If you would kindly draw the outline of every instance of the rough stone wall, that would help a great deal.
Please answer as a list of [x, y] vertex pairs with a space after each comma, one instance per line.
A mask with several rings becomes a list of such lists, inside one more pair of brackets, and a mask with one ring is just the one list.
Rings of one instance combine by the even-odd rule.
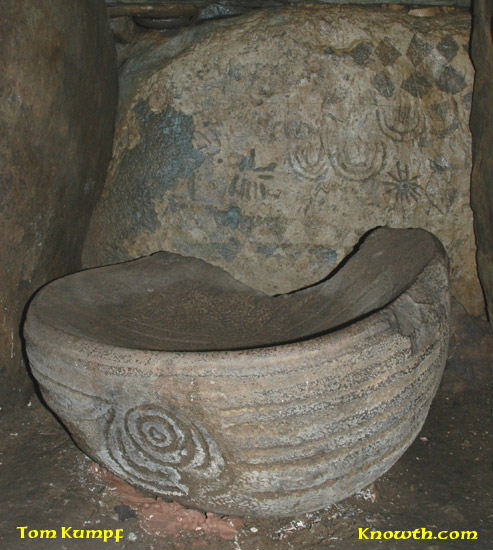
[[200, 9], [210, 6], [214, 8], [216, 12], [220, 13], [233, 8], [244, 7], [258, 8], [261, 7], [275, 7], [285, 5], [292, 5], [305, 3], [322, 4], [341, 4], [364, 5], [374, 5], [385, 4], [419, 6], [446, 6], [469, 7], [472, 0], [394, 0], [390, 2], [387, 0], [186, 0], [178, 3], [174, 0], [105, 0], [112, 14], [133, 13], [142, 13], [145, 11], [149, 14], [156, 14], [162, 9], [166, 9], [170, 12], [178, 12], [185, 7], [195, 6]]
[[248, 15], [187, 30], [172, 39], [158, 39], [154, 45], [127, 61], [122, 77], [122, 99], [113, 160], [104, 192], [92, 221], [84, 259], [86, 266], [117, 262], [163, 249], [203, 258], [222, 267], [247, 284], [270, 293], [286, 292], [322, 279], [343, 259], [366, 231], [378, 225], [426, 227], [443, 241], [451, 258], [453, 292], [471, 312], [481, 313], [483, 302], [475, 267], [475, 247], [469, 198], [471, 160], [469, 120], [473, 73], [468, 53], [470, 22], [466, 13], [415, 18], [402, 11], [341, 6], [310, 6], [260, 11]]
[[30, 383], [23, 362], [19, 327], [26, 302], [35, 290], [50, 280], [79, 268], [81, 247], [90, 214], [101, 189], [110, 155], [115, 113], [117, 85], [113, 43], [109, 31], [104, 4], [98, 0], [51, 0], [47, 2], [34, 2], [26, 0], [4, 0], [0, 22], [0, 137], [0, 237], [0, 403], [2, 407], [18, 400], [29, 391]]
[[493, 50], [492, 37], [493, 15], [493, 3], [489, 0], [477, 0], [474, 4], [474, 23], [472, 39], [472, 57], [476, 72], [471, 119], [471, 127], [473, 135], [473, 157], [474, 161], [472, 177], [471, 200], [475, 216], [474, 222], [478, 248], [477, 260], [479, 272], [487, 303], [490, 322], [493, 323]]

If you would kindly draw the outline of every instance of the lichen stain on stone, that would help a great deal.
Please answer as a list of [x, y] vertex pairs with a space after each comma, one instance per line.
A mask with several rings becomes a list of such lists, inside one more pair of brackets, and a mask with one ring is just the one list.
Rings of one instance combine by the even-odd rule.
[[[152, 112], [147, 102], [141, 100], [135, 106], [133, 110], [140, 125], [146, 129], [139, 142], [132, 148], [124, 151], [116, 171], [110, 193], [120, 204], [122, 217], [135, 227], [128, 226], [128, 235], [145, 230], [153, 231], [161, 225], [155, 209], [148, 206], [163, 199], [164, 195], [175, 189], [181, 181], [189, 179], [196, 168], [201, 165], [205, 158], [203, 154], [194, 148], [192, 142], [194, 131], [193, 117], [185, 114], [170, 106], [162, 113]], [[148, 163], [147, 158], [152, 158], [154, 162]]]
[[255, 217], [244, 215], [238, 206], [232, 206], [226, 210], [222, 210], [215, 207], [207, 206], [205, 208], [213, 218], [217, 227], [220, 228], [225, 228], [231, 230], [237, 230], [247, 233], [251, 231], [256, 224], [255, 221]]
[[224, 224], [229, 226], [234, 229], [238, 227], [241, 215], [241, 211], [240, 208], [236, 207], [231, 207], [226, 213], [224, 217]]
[[334, 265], [337, 263], [338, 257], [337, 251], [333, 248], [321, 246], [312, 247], [310, 251], [313, 254], [321, 261], [329, 265]]

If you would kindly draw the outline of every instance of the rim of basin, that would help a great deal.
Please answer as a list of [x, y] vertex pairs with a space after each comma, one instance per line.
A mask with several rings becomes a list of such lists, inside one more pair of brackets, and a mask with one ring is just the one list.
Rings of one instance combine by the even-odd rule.
[[382, 310], [408, 289], [433, 259], [446, 257], [442, 245], [431, 233], [421, 229], [392, 229], [384, 227], [373, 230], [364, 236], [353, 252], [325, 279], [311, 286], [286, 294], [271, 296], [251, 288], [236, 280], [225, 271], [199, 259], [168, 253], [161, 253], [119, 264], [85, 270], [53, 281], [37, 292], [28, 309], [25, 330], [28, 339], [72, 346], [74, 350], [80, 345], [104, 352], [121, 350], [149, 354], [174, 353], [226, 355], [280, 348], [297, 350], [301, 341], [308, 352], [308, 341], [329, 335], [337, 341], [337, 333], [351, 333], [349, 325], [366, 320], [370, 315]]

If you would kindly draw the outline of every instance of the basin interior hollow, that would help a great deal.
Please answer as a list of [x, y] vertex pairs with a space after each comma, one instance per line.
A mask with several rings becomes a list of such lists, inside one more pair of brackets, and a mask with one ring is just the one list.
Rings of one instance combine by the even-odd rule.
[[60, 279], [47, 285], [36, 297], [36, 316], [51, 326], [74, 337], [92, 340], [102, 344], [133, 349], [177, 351], [235, 350], [288, 343], [325, 333], [383, 307], [396, 298], [411, 285], [432, 257], [439, 243], [431, 234], [423, 230], [378, 228], [367, 235], [353, 253], [328, 277], [315, 285], [287, 294], [271, 296], [246, 286], [221, 269], [198, 259], [162, 252], [130, 262], [86, 270]]

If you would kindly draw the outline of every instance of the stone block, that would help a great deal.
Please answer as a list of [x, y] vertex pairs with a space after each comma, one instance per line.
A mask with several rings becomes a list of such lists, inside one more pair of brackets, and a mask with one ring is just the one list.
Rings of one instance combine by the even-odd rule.
[[474, 23], [471, 48], [472, 56], [476, 71], [471, 118], [471, 126], [473, 138], [473, 166], [471, 192], [471, 201], [475, 216], [474, 221], [478, 248], [477, 259], [479, 272], [488, 307], [489, 319], [493, 324], [493, 47], [492, 43], [493, 5], [489, 0], [477, 0], [474, 5]]
[[100, 193], [110, 157], [117, 97], [117, 79], [114, 49], [104, 5], [99, 0], [52, 0], [48, 2], [8, 0], [2, 2], [0, 26], [1, 76], [0, 99], [0, 155], [1, 163], [0, 186], [0, 382], [0, 405], [18, 401], [20, 395], [26, 395], [31, 385], [23, 363], [19, 327], [26, 302], [35, 290], [50, 280], [79, 268], [82, 242], [93, 206]]
[[377, 226], [422, 227], [436, 234], [444, 244], [451, 260], [452, 292], [471, 312], [480, 313], [484, 306], [476, 271], [474, 234], [470, 201], [471, 140], [469, 126], [473, 71], [468, 52], [470, 17], [464, 13], [415, 18], [404, 11], [348, 6], [299, 6], [253, 12], [227, 21], [217, 21], [186, 30], [172, 38], [159, 37], [137, 48], [137, 53], [127, 61], [121, 77], [122, 93], [113, 159], [103, 196], [93, 217], [84, 254], [85, 266], [108, 264], [164, 250], [199, 257], [225, 269], [247, 285], [271, 294], [288, 292], [321, 279], [334, 269], [367, 231]]

